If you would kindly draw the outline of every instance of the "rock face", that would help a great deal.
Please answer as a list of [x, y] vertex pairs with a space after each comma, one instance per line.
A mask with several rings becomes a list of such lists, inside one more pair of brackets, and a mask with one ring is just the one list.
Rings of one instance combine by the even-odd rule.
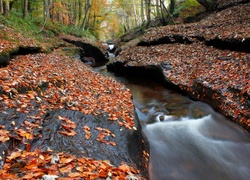
[[82, 48], [81, 56], [81, 60], [84, 62], [93, 66], [97, 66], [102, 65], [108, 62], [107, 49], [106, 51], [105, 47], [100, 44], [98, 44], [95, 42], [88, 39], [81, 38], [77, 38], [72, 36], [67, 35], [69, 36], [61, 36], [61, 38], [65, 41], [75, 45], [76, 46]]
[[[20, 46], [17, 44], [15, 44], [11, 49], [3, 50], [2, 51], [0, 54], [0, 69], [1, 67], [5, 67], [9, 64], [9, 60], [12, 59], [10, 58], [16, 55], [23, 55], [27, 54], [38, 53], [42, 51], [42, 48], [41, 47], [25, 46]], [[4, 45], [4, 42], [3, 43]]]
[[38, 53], [43, 51], [46, 50], [42, 48], [40, 43], [33, 40], [29, 38], [23, 36], [19, 33], [16, 32], [12, 29], [1, 24], [0, 25], [0, 68], [3, 67], [7, 66], [11, 57], [17, 55], [22, 55], [27, 54]]
[[168, 26], [149, 29], [144, 35], [139, 38], [140, 40], [136, 45], [122, 51], [111, 64], [108, 64], [108, 70], [118, 72], [124, 71], [132, 73], [131, 69], [136, 70], [136, 74], [141, 73], [145, 74], [145, 71], [150, 70], [149, 77], [154, 71], [157, 75], [157, 79], [162, 79], [170, 85], [186, 93], [195, 99], [203, 101], [209, 104], [221, 113], [240, 124], [250, 132], [250, 89], [249, 84], [250, 64], [250, 37], [249, 39], [250, 25], [249, 15], [250, 7], [250, 3], [245, 3], [240, 5], [235, 6], [213, 13], [209, 16], [201, 21], [196, 23]]

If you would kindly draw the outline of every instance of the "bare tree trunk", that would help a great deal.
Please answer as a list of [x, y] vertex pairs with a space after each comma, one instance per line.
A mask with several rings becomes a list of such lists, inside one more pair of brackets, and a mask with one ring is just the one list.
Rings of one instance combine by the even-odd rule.
[[175, 0], [170, 0], [169, 11], [170, 14], [174, 14], [173, 13], [175, 9]]
[[132, 0], [133, 8], [134, 14], [135, 26], [138, 26], [139, 24], [138, 19], [137, 16], [138, 18], [137, 11], [135, 1], [136, 0]]
[[85, 9], [85, 13], [82, 25], [82, 28], [85, 29], [86, 27], [87, 21], [89, 17], [90, 10], [91, 6], [91, 0], [87, 0], [86, 3]]
[[160, 0], [160, 4], [161, 14], [161, 21], [162, 25], [166, 25], [165, 13], [164, 9], [165, 11], [164, 7], [165, 7], [163, 2]]
[[93, 20], [91, 29], [94, 29], [95, 28], [96, 18], [97, 18], [95, 13], [94, 11], [93, 17], [92, 15]]
[[48, 18], [50, 17], [50, 4], [49, 0], [44, 0], [44, 8], [43, 6], [44, 13], [43, 11], [44, 15], [44, 21]]
[[146, 10], [147, 18], [147, 22], [146, 26], [148, 27], [150, 25], [151, 19], [151, 0], [145, 0], [147, 1], [146, 4]]
[[44, 8], [43, 6], [44, 10], [44, 21], [43, 26], [40, 30], [39, 32], [42, 32], [46, 24], [48, 18], [50, 18], [50, 5], [51, 1], [49, 0], [45, 0], [43, 1], [44, 3]]
[[141, 20], [143, 24], [145, 20], [144, 9], [144, 0], [141, 0]]
[[215, 4], [216, 4], [217, 0], [197, 0], [200, 4], [206, 8], [206, 10], [211, 10]]
[[5, 1], [3, 1], [3, 15], [6, 16], [8, 15], [10, 9], [9, 5], [9, 1], [7, 0]]
[[[71, 6], [70, 10], [72, 14], [70, 18], [71, 25], [72, 24], [77, 24], [78, 20], [78, 1], [76, 0], [73, 1], [75, 2], [71, 4]], [[69, 2], [70, 4], [70, 1]]]
[[49, 14], [48, 13], [49, 16], [47, 17], [53, 21], [56, 17], [55, 11], [54, 4], [53, 0], [48, 0], [48, 6], [49, 4], [48, 8]]
[[26, 17], [28, 13], [28, 0], [24, 0], [23, 14], [23, 18], [27, 18]]
[[0, 14], [3, 14], [4, 13], [3, 4], [3, 0], [0, 0]]
[[159, 0], [156, 0], [156, 16], [159, 17], [160, 17], [160, 4]]
[[81, 26], [83, 22], [82, 20], [83, 12], [82, 14], [83, 5], [83, 1], [81, 0], [76, 0], [75, 9], [76, 7], [75, 11], [76, 11], [75, 23], [76, 21], [75, 26]]
[[82, 9], [83, 5], [82, 7], [82, 1], [78, 0], [78, 24], [79, 24], [82, 17]]
[[[168, 15], [173, 23], [174, 25], [175, 23], [175, 22], [172, 16], [168, 10], [165, 6], [163, 0], [160, 0], [160, 2], [162, 6], [163, 10], [165, 10], [165, 12], [167, 12]], [[164, 14], [166, 13], [163, 13], [163, 15]], [[164, 16], [165, 16], [166, 15], [164, 15]]]

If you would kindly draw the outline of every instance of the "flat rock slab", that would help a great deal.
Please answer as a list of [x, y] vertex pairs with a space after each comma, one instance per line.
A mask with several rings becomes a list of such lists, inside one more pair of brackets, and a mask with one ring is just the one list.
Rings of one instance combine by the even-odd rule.
[[[77, 156], [78, 157], [85, 157], [92, 158], [96, 160], [109, 160], [113, 165], [118, 166], [122, 163], [141, 168], [145, 166], [142, 153], [145, 149], [139, 124], [137, 124], [138, 130], [121, 127], [117, 122], [108, 120], [108, 116], [104, 114], [101, 114], [97, 116], [93, 115], [86, 115], [80, 112], [64, 109], [52, 111], [46, 114], [38, 120], [33, 120], [31, 114], [18, 113], [14, 110], [9, 110], [4, 113], [1, 113], [1, 118], [0, 125], [5, 127], [5, 131], [9, 131], [11, 135], [9, 141], [5, 142], [5, 144], [1, 144], [0, 149], [2, 153], [8, 154], [12, 148], [25, 149], [26, 147], [22, 142], [21, 129], [25, 136], [31, 135], [35, 137], [29, 139], [25, 138], [26, 143], [30, 145], [30, 149], [33, 151], [37, 149], [41, 150], [45, 152], [49, 149], [55, 152], [62, 152]], [[38, 127], [31, 129], [31, 125]]]

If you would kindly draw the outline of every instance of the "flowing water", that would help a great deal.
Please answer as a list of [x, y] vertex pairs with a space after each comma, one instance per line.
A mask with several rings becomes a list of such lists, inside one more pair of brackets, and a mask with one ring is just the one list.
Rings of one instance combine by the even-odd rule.
[[94, 69], [102, 74], [116, 78], [119, 82], [124, 83], [131, 91], [133, 95], [133, 100], [136, 107], [136, 111], [140, 120], [143, 130], [149, 141], [150, 145], [150, 155], [149, 172], [151, 180], [228, 180], [245, 180], [250, 179], [250, 134], [236, 124], [228, 120], [223, 116], [214, 111], [209, 105], [199, 102], [194, 102], [188, 98], [172, 91], [161, 85], [147, 79], [127, 78], [116, 76], [106, 70], [105, 66]]

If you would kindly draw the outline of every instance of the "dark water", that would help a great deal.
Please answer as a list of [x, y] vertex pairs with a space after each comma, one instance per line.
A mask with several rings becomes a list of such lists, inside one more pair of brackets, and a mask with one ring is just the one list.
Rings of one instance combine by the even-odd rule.
[[209, 105], [199, 102], [194, 102], [188, 98], [172, 91], [152, 81], [143, 79], [128, 79], [120, 77], [108, 72], [105, 67], [100, 67], [95, 69], [105, 75], [115, 77], [119, 82], [123, 83], [131, 90], [136, 110], [144, 131], [150, 143], [150, 161], [149, 172], [151, 180], [228, 180], [245, 180], [250, 179], [250, 137], [248, 133], [236, 124], [228, 120], [223, 116], [214, 111]]

